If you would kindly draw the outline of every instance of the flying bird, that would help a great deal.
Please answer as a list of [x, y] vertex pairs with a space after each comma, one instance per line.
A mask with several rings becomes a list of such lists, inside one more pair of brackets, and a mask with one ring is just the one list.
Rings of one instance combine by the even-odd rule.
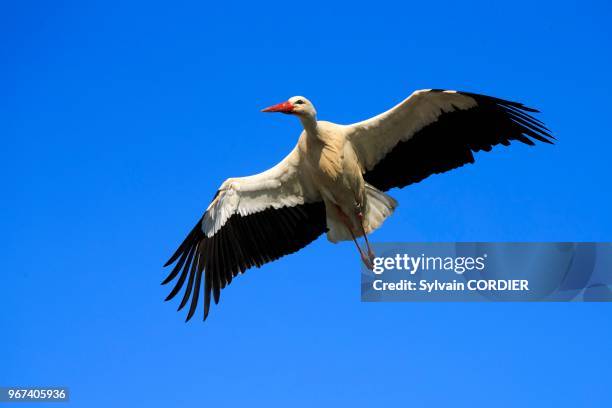
[[[330, 242], [353, 240], [363, 262], [370, 269], [374, 258], [367, 236], [376, 229], [394, 212], [398, 202], [384, 192], [392, 188], [401, 188], [420, 181], [433, 174], [441, 173], [474, 162], [474, 152], [489, 151], [498, 144], [508, 146], [513, 139], [531, 146], [536, 141], [551, 143], [554, 138], [542, 122], [530, 114], [538, 111], [519, 103], [472, 93], [434, 89], [418, 91], [391, 109], [370, 119], [350, 125], [342, 125], [318, 120], [314, 105], [305, 97], [295, 96], [285, 102], [266, 108], [262, 112], [279, 112], [295, 116], [300, 120], [303, 129], [293, 150], [277, 165], [259, 174], [228, 179], [223, 182], [207, 209], [165, 266], [175, 265], [163, 284], [176, 281], [166, 300], [172, 299], [184, 288], [179, 311], [190, 302], [187, 321], [195, 314], [203, 283], [204, 321], [209, 314], [211, 298], [218, 304], [221, 291], [240, 273], [300, 250], [325, 232]], [[364, 249], [357, 241], [361, 236], [365, 242]]]

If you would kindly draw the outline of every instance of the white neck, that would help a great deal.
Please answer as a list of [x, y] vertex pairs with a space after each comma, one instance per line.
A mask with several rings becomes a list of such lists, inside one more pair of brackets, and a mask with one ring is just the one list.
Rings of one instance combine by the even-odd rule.
[[312, 115], [298, 115], [299, 118], [305, 131], [309, 134], [313, 136], [316, 136], [317, 132], [317, 123], [316, 116]]

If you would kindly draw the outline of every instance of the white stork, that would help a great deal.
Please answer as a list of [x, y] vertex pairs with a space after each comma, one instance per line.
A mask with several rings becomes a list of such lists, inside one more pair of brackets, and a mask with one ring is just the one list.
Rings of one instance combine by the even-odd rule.
[[[554, 138], [542, 122], [529, 114], [536, 111], [519, 103], [471, 93], [441, 90], [422, 90], [416, 92], [393, 108], [373, 118], [350, 125], [343, 125], [317, 120], [315, 106], [307, 99], [298, 95], [262, 111], [297, 115], [304, 128], [294, 149], [279, 164], [257, 175], [227, 179], [220, 187], [204, 214], [165, 266], [177, 263], [162, 284], [178, 279], [166, 300], [170, 300], [185, 286], [179, 311], [191, 300], [187, 321], [193, 316], [197, 306], [201, 285], [204, 279], [204, 321], [208, 316], [212, 292], [215, 303], [219, 301], [221, 291], [239, 274], [299, 250], [326, 232], [329, 241], [354, 240], [365, 265], [371, 267], [372, 254], [366, 235], [379, 227], [392, 213], [398, 203], [384, 191], [418, 182], [435, 173], [440, 173], [474, 162], [473, 152], [489, 151], [497, 144], [509, 145], [513, 139], [532, 146], [535, 140], [551, 143]], [[363, 235], [367, 250], [362, 250], [356, 240]]]

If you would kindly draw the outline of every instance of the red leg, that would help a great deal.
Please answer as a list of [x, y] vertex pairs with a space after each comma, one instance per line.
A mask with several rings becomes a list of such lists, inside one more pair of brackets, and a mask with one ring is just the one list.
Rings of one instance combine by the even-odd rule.
[[[336, 209], [339, 215], [341, 220], [348, 230], [360, 254], [362, 261], [367, 268], [371, 270], [373, 269], [373, 256], [368, 257], [363, 251], [359, 245], [355, 235], [350, 225], [350, 221], [346, 215], [342, 211], [339, 206], [336, 206]], [[369, 250], [369, 244], [368, 247]]]
[[357, 216], [359, 219], [361, 228], [368, 252], [368, 256], [371, 262], [374, 262], [375, 255], [370, 246], [369, 242], [363, 223], [363, 214], [361, 210], [361, 206], [359, 205], [358, 204], [358, 209]]

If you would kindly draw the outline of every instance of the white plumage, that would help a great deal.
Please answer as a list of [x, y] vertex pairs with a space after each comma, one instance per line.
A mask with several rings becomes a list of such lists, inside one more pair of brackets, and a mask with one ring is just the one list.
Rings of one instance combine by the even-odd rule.
[[371, 170], [384, 156], [396, 146], [398, 142], [408, 140], [417, 132], [429, 124], [435, 122], [440, 115], [457, 110], [467, 110], [477, 105], [475, 98], [452, 91], [434, 92], [430, 90], [421, 90], [415, 92], [408, 98], [389, 110], [370, 119], [351, 125], [348, 139], [357, 152], [360, 160], [367, 170]]

